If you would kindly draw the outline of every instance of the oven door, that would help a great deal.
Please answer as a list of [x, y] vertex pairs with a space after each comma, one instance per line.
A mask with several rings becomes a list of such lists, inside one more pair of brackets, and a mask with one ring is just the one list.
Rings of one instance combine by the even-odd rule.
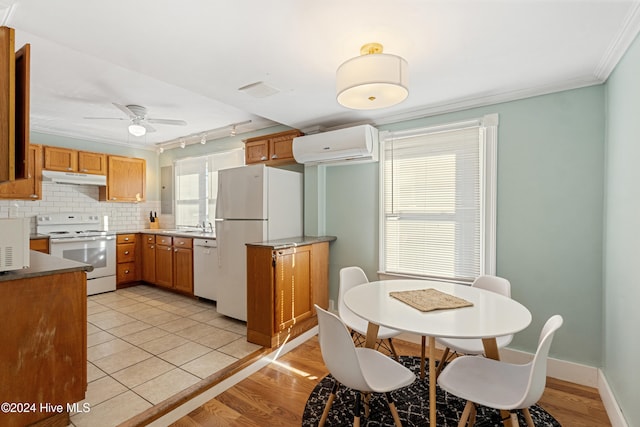
[[89, 279], [116, 275], [116, 257], [115, 236], [101, 236], [99, 237], [73, 238], [71, 239], [50, 239], [50, 254], [62, 258], [92, 265], [94, 267], [93, 271], [87, 273], [87, 279]]

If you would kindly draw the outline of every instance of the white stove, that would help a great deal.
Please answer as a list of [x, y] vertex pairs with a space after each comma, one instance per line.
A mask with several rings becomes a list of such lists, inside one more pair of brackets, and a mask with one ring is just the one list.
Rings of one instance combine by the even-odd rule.
[[36, 216], [36, 233], [49, 236], [49, 247], [51, 255], [92, 265], [94, 267], [93, 271], [87, 273], [87, 291], [89, 295], [116, 290], [116, 239], [115, 232], [103, 230], [99, 216], [91, 214], [75, 213], [52, 213]]

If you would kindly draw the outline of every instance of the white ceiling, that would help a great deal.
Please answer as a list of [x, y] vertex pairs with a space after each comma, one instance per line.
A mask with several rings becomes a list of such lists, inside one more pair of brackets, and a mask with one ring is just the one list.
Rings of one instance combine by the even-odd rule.
[[[81, 0], [0, 0], [0, 19], [4, 12], [3, 24], [16, 29], [16, 48], [31, 42], [31, 131], [112, 143], [146, 147], [215, 129], [210, 138], [227, 135], [231, 124], [251, 120], [250, 124], [237, 127], [240, 133], [280, 123], [296, 128], [331, 127], [364, 122], [377, 124], [604, 82], [640, 28], [639, 0], [430, 0], [277, 0], [217, 0], [113, 0], [100, 2]], [[402, 56], [408, 61], [410, 96], [398, 106], [379, 110], [353, 111], [340, 106], [335, 100], [335, 71], [342, 62], [359, 54], [360, 45], [373, 41], [383, 43], [386, 52]], [[136, 139], [127, 133], [127, 120], [88, 120], [83, 117], [127, 117], [111, 103], [144, 105], [150, 117], [186, 120], [189, 126], [153, 125], [158, 131]], [[255, 98], [237, 89], [260, 81], [280, 91], [269, 97]]]

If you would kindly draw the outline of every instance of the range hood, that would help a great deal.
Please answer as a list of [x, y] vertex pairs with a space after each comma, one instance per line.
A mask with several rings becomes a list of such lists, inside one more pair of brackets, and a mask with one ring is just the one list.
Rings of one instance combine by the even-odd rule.
[[42, 176], [44, 181], [51, 181], [55, 183], [85, 185], [106, 186], [106, 176], [102, 175], [85, 174], [79, 173], [42, 170]]

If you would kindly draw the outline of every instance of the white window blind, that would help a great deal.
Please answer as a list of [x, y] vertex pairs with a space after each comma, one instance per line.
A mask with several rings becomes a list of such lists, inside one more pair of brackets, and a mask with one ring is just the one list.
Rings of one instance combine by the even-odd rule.
[[219, 170], [244, 165], [244, 152], [240, 150], [233, 150], [200, 157], [177, 160], [175, 164], [175, 198], [175, 218], [176, 226], [194, 226], [200, 224], [204, 221], [213, 223], [217, 196], [217, 179]]
[[384, 155], [382, 165], [382, 225], [381, 270], [390, 274], [442, 278], [460, 281], [471, 281], [480, 274], [488, 273], [485, 260], [486, 236], [485, 206], [486, 202], [485, 128], [478, 123], [472, 124], [466, 123], [451, 127], [425, 129], [409, 132], [390, 133], [384, 140]]

